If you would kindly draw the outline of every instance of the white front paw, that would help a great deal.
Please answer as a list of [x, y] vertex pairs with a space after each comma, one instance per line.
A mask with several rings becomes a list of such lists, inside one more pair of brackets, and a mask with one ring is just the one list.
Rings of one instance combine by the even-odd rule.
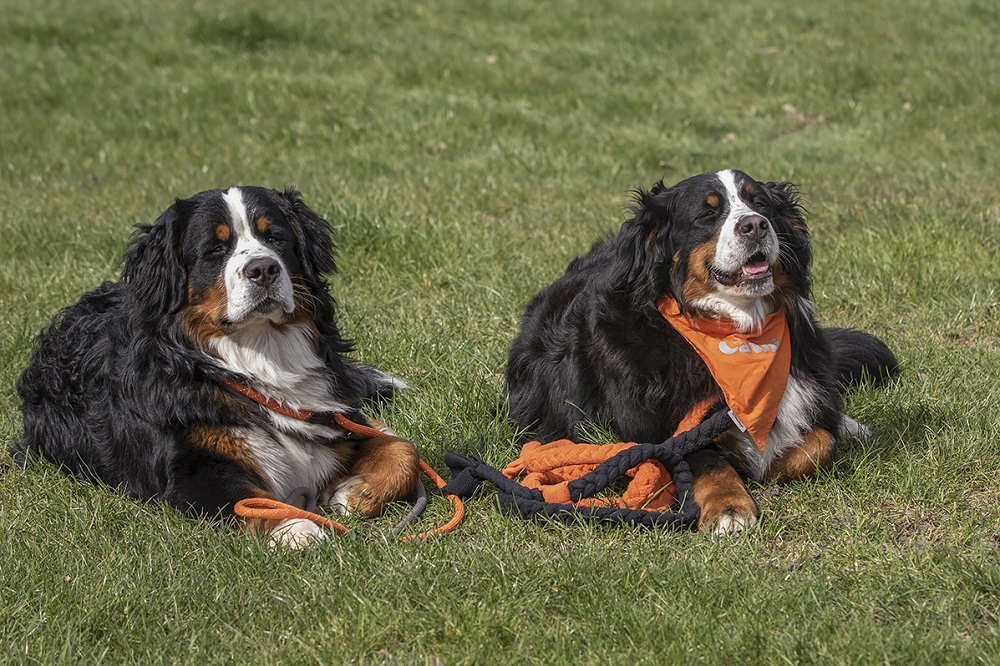
[[752, 515], [746, 516], [739, 516], [725, 512], [717, 521], [712, 529], [712, 534], [718, 537], [733, 536], [741, 534], [745, 530], [751, 528], [757, 521], [756, 517]]
[[282, 520], [270, 533], [269, 546], [274, 547], [280, 546], [292, 549], [300, 549], [328, 538], [328, 531], [310, 520], [299, 518]]

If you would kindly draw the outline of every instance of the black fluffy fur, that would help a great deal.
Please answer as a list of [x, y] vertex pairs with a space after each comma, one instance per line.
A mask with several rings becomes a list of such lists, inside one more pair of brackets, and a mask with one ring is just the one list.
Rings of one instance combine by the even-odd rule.
[[[718, 183], [707, 173], [666, 188], [662, 182], [637, 194], [632, 216], [615, 234], [596, 243], [589, 253], [572, 261], [564, 274], [528, 304], [519, 332], [510, 349], [506, 375], [510, 416], [527, 438], [580, 440], [582, 422], [589, 420], [610, 426], [622, 441], [659, 442], [669, 437], [688, 410], [700, 400], [722, 395], [702, 359], [656, 310], [659, 297], [671, 295], [684, 310], [691, 310], [683, 291], [692, 251], [711, 240], [720, 228], [705, 209], [706, 196]], [[810, 251], [803, 210], [790, 183], [758, 183], [753, 207], [771, 221], [780, 240], [780, 266], [790, 285], [775, 292], [775, 301], [786, 308], [792, 342], [792, 373], [813, 379], [823, 389], [815, 424], [837, 434], [840, 422], [839, 387], [851, 386], [864, 374], [878, 379], [896, 373], [897, 361], [884, 343], [869, 334], [841, 329], [822, 330], [800, 299], [810, 297]]]
[[[247, 488], [267, 488], [267, 481], [233, 460], [192, 444], [187, 435], [192, 426], [267, 426], [267, 417], [257, 406], [220, 389], [218, 378], [240, 379], [221, 369], [175, 317], [193, 288], [219, 280], [221, 260], [209, 253], [214, 218], [222, 218], [220, 191], [214, 189], [174, 203], [151, 225], [139, 225], [124, 255], [120, 280], [103, 284], [60, 313], [35, 341], [33, 357], [17, 384], [24, 424], [24, 438], [11, 452], [22, 465], [29, 452], [37, 452], [75, 475], [117, 486], [134, 497], [164, 500], [181, 509], [207, 515], [229, 511], [233, 502], [247, 496]], [[385, 386], [373, 370], [346, 357], [352, 346], [341, 336], [325, 276], [335, 271], [329, 225], [305, 206], [297, 192], [243, 188], [293, 238], [284, 251], [308, 289], [312, 320], [318, 330], [317, 345], [326, 363], [326, 376], [333, 396], [355, 409]]]

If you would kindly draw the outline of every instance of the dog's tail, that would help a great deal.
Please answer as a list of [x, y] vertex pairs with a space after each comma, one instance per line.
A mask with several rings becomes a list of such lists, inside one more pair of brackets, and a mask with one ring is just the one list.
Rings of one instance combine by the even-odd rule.
[[358, 370], [357, 378], [361, 385], [361, 392], [363, 401], [372, 405], [384, 405], [398, 391], [405, 390], [409, 387], [404, 381], [369, 365], [358, 362], [353, 367]]
[[882, 385], [900, 373], [898, 360], [886, 344], [875, 336], [858, 330], [842, 328], [825, 328], [824, 332], [832, 349], [834, 358], [834, 370], [838, 379], [842, 392], [864, 383], [875, 386]]

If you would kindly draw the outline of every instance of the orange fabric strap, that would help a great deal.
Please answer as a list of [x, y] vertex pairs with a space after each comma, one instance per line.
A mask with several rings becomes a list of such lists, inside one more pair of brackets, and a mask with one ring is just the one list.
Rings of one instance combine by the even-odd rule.
[[[503, 475], [527, 487], [540, 490], [545, 502], [565, 504], [573, 503], [570, 496], [569, 483], [586, 475], [622, 451], [633, 447], [637, 443], [589, 444], [575, 443], [569, 440], [559, 440], [544, 444], [536, 441], [524, 443], [519, 457], [502, 469]], [[676, 501], [673, 485], [669, 471], [658, 460], [648, 460], [626, 472], [631, 480], [620, 497], [588, 498], [575, 504], [594, 507], [605, 506], [666, 512]], [[717, 400], [708, 400], [696, 404], [679, 424], [674, 435], [690, 430], [703, 421]]]
[[722, 391], [728, 406], [746, 429], [760, 449], [764, 449], [786, 386], [791, 362], [791, 343], [787, 321], [783, 309], [767, 316], [759, 333], [747, 334], [738, 332], [730, 321], [725, 319], [695, 318], [681, 311], [673, 299], [664, 296], [658, 303], [658, 309], [667, 322], [688, 341], [706, 364]]
[[[509, 464], [502, 472], [508, 478], [515, 479], [524, 486], [540, 490], [545, 502], [565, 504], [572, 503], [569, 488], [569, 483], [586, 475], [619, 452], [636, 445], [632, 442], [599, 445], [577, 443], [567, 440], [559, 440], [548, 443], [528, 442], [523, 446], [520, 456]], [[647, 461], [628, 471], [627, 476], [631, 479], [621, 497], [593, 498], [582, 500], [577, 504], [585, 506], [608, 506], [665, 511], [674, 503], [670, 473], [658, 460]]]

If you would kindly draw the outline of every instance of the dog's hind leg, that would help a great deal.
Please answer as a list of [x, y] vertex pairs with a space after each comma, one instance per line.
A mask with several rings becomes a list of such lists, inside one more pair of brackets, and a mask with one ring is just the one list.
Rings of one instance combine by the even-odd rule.
[[325, 496], [332, 505], [341, 507], [348, 511], [357, 511], [367, 517], [375, 517], [381, 514], [384, 504], [411, 496], [415, 488], [419, 473], [419, 455], [411, 442], [392, 435], [386, 435], [369, 439], [359, 443], [354, 461], [347, 476], [339, 479], [327, 489]]
[[833, 465], [836, 445], [836, 441], [832, 434], [823, 428], [816, 428], [804, 435], [800, 444], [785, 451], [774, 461], [767, 473], [767, 481], [786, 482], [801, 478], [814, 476], [819, 472], [831, 469]]

